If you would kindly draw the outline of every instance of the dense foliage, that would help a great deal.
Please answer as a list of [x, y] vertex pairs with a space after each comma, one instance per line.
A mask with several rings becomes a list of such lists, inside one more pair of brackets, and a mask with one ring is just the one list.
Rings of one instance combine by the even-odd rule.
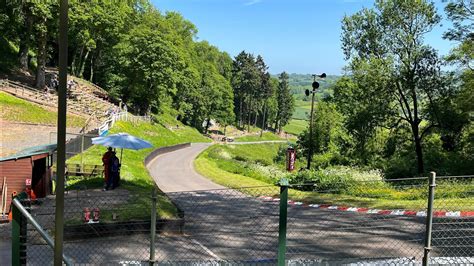
[[[159, 113], [165, 110], [175, 109], [180, 120], [205, 132], [213, 121], [225, 125], [256, 125], [262, 128], [275, 124], [280, 128], [287, 123], [288, 104], [283, 104], [277, 100], [287, 89], [279, 90], [279, 81], [271, 77], [262, 57], [243, 52], [233, 60], [228, 54], [219, 50], [205, 41], [197, 41], [197, 28], [178, 13], [173, 12], [161, 13], [147, 0], [121, 1], [85, 1], [71, 0], [69, 4], [69, 73], [84, 78], [105, 88], [114, 96], [127, 104], [136, 113]], [[15, 70], [36, 72], [36, 86], [41, 89], [46, 85], [45, 66], [56, 67], [58, 54], [58, 3], [53, 1], [9, 1], [0, 8], [0, 30], [2, 31], [0, 55], [0, 72], [11, 72]]]
[[[440, 16], [432, 3], [426, 0], [416, 1], [393, 0], [389, 1], [378, 0], [373, 8], [366, 8], [342, 19], [342, 47], [348, 62], [345, 75], [335, 83], [333, 96], [317, 104], [313, 125], [316, 131], [311, 142], [306, 131], [301, 134], [299, 142], [304, 153], [310, 144], [317, 153], [314, 158], [316, 167], [326, 167], [330, 165], [344, 164], [383, 169], [388, 178], [398, 178], [422, 174], [432, 170], [440, 174], [472, 174], [474, 170], [473, 144], [474, 136], [472, 119], [474, 90], [472, 61], [474, 5], [468, 1], [452, 1], [446, 5], [446, 11], [454, 26], [444, 37], [459, 42], [447, 58], [440, 58], [434, 49], [424, 42], [424, 36], [440, 23]], [[441, 66], [447, 62], [455, 64], [459, 67], [453, 72], [441, 71]]]

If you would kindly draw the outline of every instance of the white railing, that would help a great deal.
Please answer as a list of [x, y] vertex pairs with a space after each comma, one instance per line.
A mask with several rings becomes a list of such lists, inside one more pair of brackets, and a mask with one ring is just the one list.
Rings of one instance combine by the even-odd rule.
[[124, 111], [117, 113], [112, 113], [107, 120], [103, 122], [101, 126], [100, 125], [98, 129], [99, 131], [99, 136], [103, 136], [107, 134], [110, 128], [118, 121], [124, 121], [136, 123], [139, 122], [151, 122], [151, 116], [136, 116]]

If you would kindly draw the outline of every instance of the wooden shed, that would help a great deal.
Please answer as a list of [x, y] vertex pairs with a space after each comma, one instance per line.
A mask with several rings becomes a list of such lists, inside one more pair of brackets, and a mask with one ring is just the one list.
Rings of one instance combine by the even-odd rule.
[[[38, 198], [44, 197], [51, 193], [51, 167], [53, 163], [53, 153], [58, 145], [54, 144], [52, 145], [47, 145], [31, 147], [11, 156], [0, 158], [0, 190], [2, 194], [2, 199], [6, 197], [6, 207], [4, 211], [9, 212], [11, 200], [11, 194], [15, 191], [19, 193], [25, 190], [27, 180], [31, 180], [31, 187]], [[6, 185], [4, 189], [4, 179]], [[0, 207], [0, 217], [2, 211]]]

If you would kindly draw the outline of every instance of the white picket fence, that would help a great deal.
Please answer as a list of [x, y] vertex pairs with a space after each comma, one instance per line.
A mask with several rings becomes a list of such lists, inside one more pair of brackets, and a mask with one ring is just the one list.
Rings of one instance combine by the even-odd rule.
[[124, 111], [120, 112], [111, 114], [107, 120], [103, 122], [103, 124], [98, 128], [99, 132], [99, 136], [103, 136], [107, 134], [108, 132], [113, 126], [117, 121], [124, 121], [136, 123], [139, 122], [151, 122], [151, 116], [136, 116]]

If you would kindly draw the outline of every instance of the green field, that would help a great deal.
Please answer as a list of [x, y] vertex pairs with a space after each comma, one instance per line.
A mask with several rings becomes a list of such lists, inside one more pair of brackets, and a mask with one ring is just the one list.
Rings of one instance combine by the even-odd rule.
[[292, 119], [287, 125], [283, 127], [283, 130], [288, 133], [296, 136], [303, 132], [307, 127], [308, 125], [308, 121], [304, 120], [302, 120]]
[[290, 120], [288, 124], [283, 127], [283, 130], [288, 133], [296, 136], [303, 132], [303, 130], [307, 128], [311, 106], [311, 103], [307, 101], [297, 100], [295, 100], [295, 109], [292, 118], [294, 118]]
[[308, 120], [308, 118], [311, 108], [311, 102], [299, 100], [295, 100], [295, 109], [292, 117], [296, 119], [304, 120]]
[[[145, 149], [136, 151], [130, 150], [124, 150], [121, 171], [121, 178], [124, 187], [140, 198], [149, 199], [151, 191], [154, 185], [153, 181], [144, 165], [144, 159], [150, 152], [156, 148], [189, 142], [210, 142], [210, 139], [204, 137], [195, 129], [184, 125], [174, 120], [174, 125], [179, 124], [179, 129], [171, 130], [160, 124], [152, 125], [148, 123], [140, 123], [136, 124], [128, 122], [117, 122], [111, 130], [110, 134], [124, 132], [146, 140], [153, 144], [154, 148]], [[84, 152], [84, 164], [102, 164], [101, 160], [102, 156], [106, 149], [105, 147], [95, 145]], [[163, 193], [159, 193], [158, 204], [160, 217], [169, 217], [174, 215], [176, 211], [175, 207]], [[72, 189], [79, 185], [85, 185], [89, 188], [95, 188], [103, 186], [102, 180], [95, 178], [96, 179], [84, 180], [80, 179], [70, 183]], [[80, 155], [73, 157], [67, 163], [80, 163]], [[127, 216], [136, 214], [134, 212], [125, 214], [125, 218], [131, 218]], [[173, 119], [168, 116], [162, 119], [167, 121]]]
[[[17, 122], [22, 122], [40, 124], [46, 124], [55, 125], [57, 122], [57, 113], [44, 108], [40, 106], [18, 98], [4, 92], [0, 92], [0, 118], [5, 120]], [[67, 115], [67, 127], [82, 127], [85, 125], [86, 119], [82, 117], [74, 115]]]
[[249, 135], [235, 138], [235, 141], [238, 142], [260, 141], [282, 140], [284, 140], [279, 136], [271, 132], [264, 132], [261, 138], [259, 133], [256, 135]]

